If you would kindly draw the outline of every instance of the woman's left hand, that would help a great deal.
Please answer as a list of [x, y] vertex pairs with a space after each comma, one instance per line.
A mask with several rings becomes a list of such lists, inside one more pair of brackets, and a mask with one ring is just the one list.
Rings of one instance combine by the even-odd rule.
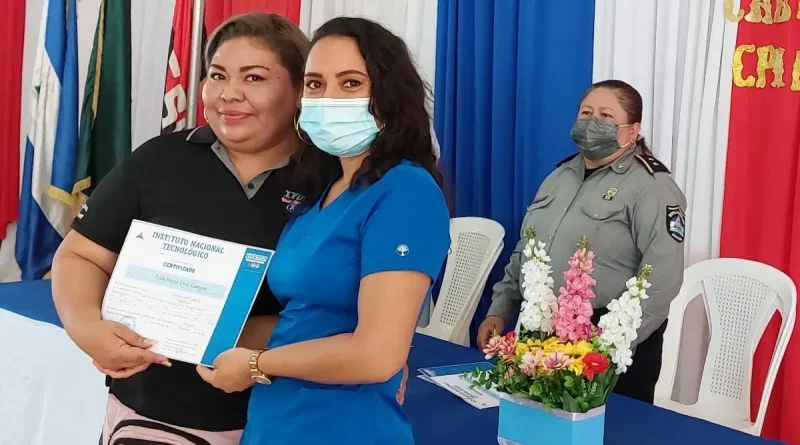
[[255, 383], [251, 380], [249, 361], [252, 350], [244, 348], [233, 348], [219, 355], [215, 360], [213, 369], [200, 365], [197, 366], [197, 371], [201, 378], [216, 388], [220, 389], [228, 393], [241, 392], [251, 387]]

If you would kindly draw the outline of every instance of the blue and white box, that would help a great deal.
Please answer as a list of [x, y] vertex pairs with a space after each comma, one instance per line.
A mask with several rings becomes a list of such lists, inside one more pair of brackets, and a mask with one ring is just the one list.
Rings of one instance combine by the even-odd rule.
[[603, 445], [604, 435], [605, 406], [598, 407], [585, 413], [571, 413], [558, 409], [546, 410], [544, 404], [510, 394], [502, 393], [499, 408], [498, 443], [502, 445], [547, 445], [551, 444], [566, 445]]

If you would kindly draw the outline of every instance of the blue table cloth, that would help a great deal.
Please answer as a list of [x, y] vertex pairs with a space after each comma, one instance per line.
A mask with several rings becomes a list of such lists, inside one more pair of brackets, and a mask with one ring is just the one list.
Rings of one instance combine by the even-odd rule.
[[[417, 445], [461, 444], [466, 445], [483, 445], [496, 444], [497, 422], [497, 409], [478, 410], [443, 389], [416, 377], [418, 368], [476, 362], [484, 359], [478, 351], [417, 334], [409, 359], [410, 375], [406, 397], [405, 408], [412, 421]], [[738, 445], [766, 445], [778, 443], [742, 433], [700, 420], [688, 417], [620, 396], [612, 396], [607, 406], [605, 433], [605, 444], [612, 445], [677, 445], [706, 445], [713, 444]], [[34, 319], [60, 325], [52, 303], [49, 280], [0, 285], [0, 308]]]

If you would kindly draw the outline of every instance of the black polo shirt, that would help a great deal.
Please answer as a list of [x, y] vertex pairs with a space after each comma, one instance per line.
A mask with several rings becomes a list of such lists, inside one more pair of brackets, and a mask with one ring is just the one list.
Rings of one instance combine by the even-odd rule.
[[[193, 130], [159, 136], [145, 143], [104, 179], [93, 192], [87, 204], [73, 223], [73, 229], [99, 245], [118, 253], [121, 249], [131, 222], [136, 219], [219, 239], [274, 250], [285, 223], [305, 197], [306, 191], [294, 183], [290, 165], [265, 172], [243, 185], [233, 171], [225, 150], [217, 142], [216, 137], [208, 126]], [[173, 425], [211, 431], [239, 430], [245, 426], [249, 391], [230, 395], [214, 388], [199, 377], [194, 365], [174, 361], [172, 367], [154, 365], [129, 379], [110, 380], [110, 390], [121, 402], [141, 415]], [[268, 286], [263, 285], [250, 315], [277, 314], [281, 308]]]

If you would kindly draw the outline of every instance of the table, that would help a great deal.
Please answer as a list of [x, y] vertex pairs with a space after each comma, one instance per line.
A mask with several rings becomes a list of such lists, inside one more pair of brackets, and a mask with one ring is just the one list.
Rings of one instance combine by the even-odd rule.
[[[6, 354], [7, 344], [15, 344], [21, 339], [44, 334], [40, 340], [33, 338], [32, 344], [48, 345], [43, 351], [51, 355], [49, 369], [59, 371], [55, 373], [43, 373], [41, 355], [26, 353], [15, 366], [16, 372], [9, 378], [10, 367], [0, 364], [0, 445], [50, 445], [54, 443], [65, 445], [95, 443], [101, 421], [105, 390], [102, 377], [91, 365], [86, 357], [70, 343], [63, 330], [56, 328], [59, 324], [52, 302], [48, 280], [0, 285], [0, 353]], [[451, 444], [480, 445], [496, 444], [497, 409], [477, 410], [443, 389], [416, 377], [417, 368], [481, 361], [483, 356], [477, 351], [417, 334], [409, 359], [410, 376], [407, 390], [405, 408], [412, 421], [417, 445]], [[683, 445], [719, 443], [727, 445], [767, 445], [776, 443], [619, 396], [612, 396], [607, 406], [605, 443], [610, 445], [679, 444]], [[7, 415], [29, 423], [41, 431], [28, 431], [26, 437], [16, 432], [26, 426], [8, 420]], [[22, 413], [16, 407], [31, 400], [37, 401], [34, 405], [47, 411], [38, 413], [29, 409]], [[23, 394], [13, 389], [24, 387], [29, 393]], [[80, 439], [73, 434], [78, 434], [94, 440]], [[18, 399], [6, 397], [7, 394], [16, 395]], [[10, 326], [6, 320], [16, 320]], [[14, 437], [6, 431], [12, 428]]]
[[50, 296], [49, 282], [32, 282], [18, 285], [0, 284], [0, 372], [0, 445], [77, 445], [96, 444], [101, 430], [107, 396], [103, 375], [92, 366], [90, 359], [77, 348], [60, 327]]

